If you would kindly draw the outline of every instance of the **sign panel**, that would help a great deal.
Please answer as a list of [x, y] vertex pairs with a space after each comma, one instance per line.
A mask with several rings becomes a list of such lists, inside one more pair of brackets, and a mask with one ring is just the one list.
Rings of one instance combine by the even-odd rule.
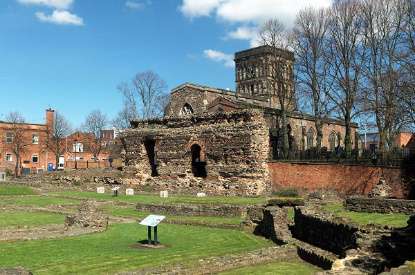
[[143, 225], [153, 227], [157, 226], [161, 221], [165, 219], [165, 216], [157, 215], [150, 215], [148, 216], [140, 222], [140, 225]]

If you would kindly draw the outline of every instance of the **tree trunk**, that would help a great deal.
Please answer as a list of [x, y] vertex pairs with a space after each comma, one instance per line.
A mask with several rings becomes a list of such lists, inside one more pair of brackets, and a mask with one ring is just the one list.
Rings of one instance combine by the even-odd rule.
[[323, 137], [323, 132], [322, 128], [323, 128], [322, 122], [320, 118], [316, 116], [315, 119], [316, 135], [316, 150], [318, 154], [321, 152], [321, 148]]
[[16, 154], [16, 160], [15, 171], [15, 175], [16, 177], [20, 177], [20, 156]]
[[286, 160], [288, 158], [289, 150], [289, 142], [287, 124], [287, 118], [285, 110], [281, 110], [282, 126], [282, 142], [283, 152], [283, 156]]
[[345, 116], [345, 142], [344, 140], [346, 156], [348, 159], [351, 155], [352, 150], [351, 137], [351, 117], [349, 112], [347, 112]]

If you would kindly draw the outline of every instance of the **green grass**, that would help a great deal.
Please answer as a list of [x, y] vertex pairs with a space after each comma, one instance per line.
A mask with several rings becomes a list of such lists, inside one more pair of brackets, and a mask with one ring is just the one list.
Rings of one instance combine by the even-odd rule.
[[65, 219], [64, 215], [57, 214], [51, 213], [38, 212], [16, 211], [10, 212], [6, 211], [0, 213], [0, 229], [10, 228], [33, 227], [37, 227], [42, 225], [57, 224], [63, 224]]
[[386, 226], [384, 225], [395, 227], [405, 227], [407, 224], [407, 220], [409, 219], [409, 215], [401, 214], [396, 213], [392, 214], [370, 213], [356, 212], [346, 210], [341, 203], [330, 203], [322, 207], [324, 210], [332, 213], [337, 216], [347, 218], [354, 222], [358, 224], [364, 225], [371, 224], [376, 224]]
[[75, 205], [80, 204], [80, 201], [78, 200], [67, 199], [47, 196], [42, 196], [38, 195], [40, 196], [33, 196], [11, 197], [5, 197], [0, 199], [0, 206], [4, 205], [5, 206], [9, 205], [20, 206], [33, 206], [44, 207], [52, 205]]
[[0, 185], [0, 196], [4, 196], [23, 195], [34, 195], [35, 193], [31, 188], [26, 186], [12, 185]]
[[[181, 216], [165, 215], [167, 216], [166, 220], [171, 222], [198, 223], [209, 225], [239, 225], [242, 221], [242, 217], [219, 217], [213, 216], [215, 217], [209, 216]], [[103, 208], [105, 213], [109, 214], [109, 215], [122, 217], [142, 219], [149, 215], [151, 213], [140, 212], [131, 207], [131, 208], [112, 206], [107, 206]]]
[[182, 195], [171, 195], [167, 198], [161, 198], [156, 194], [141, 194], [133, 196], [129, 196], [121, 195], [117, 197], [113, 197], [111, 193], [102, 194], [98, 194], [94, 192], [82, 192], [68, 191], [66, 192], [52, 193], [53, 195], [74, 197], [79, 198], [87, 198], [106, 201], [116, 201], [134, 203], [145, 203], [162, 204], [160, 203], [171, 204], [185, 203], [194, 204], [220, 204], [243, 205], [248, 205], [261, 204], [266, 203], [266, 197], [245, 197], [233, 196], [229, 197], [219, 196], [209, 196], [201, 198], [197, 198], [196, 196]]
[[148, 267], [162, 266], [179, 262], [196, 265], [198, 259], [208, 257], [225, 255], [231, 253], [240, 253], [272, 245], [271, 242], [244, 232], [236, 230], [163, 224], [159, 228], [159, 240], [168, 247], [161, 249], [146, 249], [130, 247], [138, 241], [146, 239], [146, 228], [135, 224], [117, 224], [111, 226], [106, 232], [88, 235], [52, 240], [21, 241], [17, 242], [0, 243], [0, 267], [7, 267], [23, 266], [36, 274], [108, 274]]
[[274, 275], [310, 275], [316, 273], [319, 269], [311, 265], [305, 263], [299, 262], [277, 262], [268, 264], [252, 266], [241, 268], [221, 273], [221, 275], [229, 275], [256, 274], [261, 275], [265, 274]]

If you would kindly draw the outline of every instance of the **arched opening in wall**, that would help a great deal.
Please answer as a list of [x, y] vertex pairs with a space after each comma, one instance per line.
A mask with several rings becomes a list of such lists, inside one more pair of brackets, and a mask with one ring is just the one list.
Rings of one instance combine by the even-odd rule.
[[144, 141], [144, 144], [148, 158], [151, 169], [151, 176], [154, 177], [159, 176], [159, 174], [157, 168], [157, 158], [156, 145], [156, 141], [151, 139]]
[[329, 147], [330, 151], [334, 151], [336, 147], [336, 140], [337, 134], [335, 132], [331, 132], [331, 134], [329, 136]]
[[314, 146], [314, 129], [312, 128], [310, 128], [307, 133], [307, 149], [312, 149]]
[[206, 162], [204, 161], [202, 161], [201, 156], [202, 149], [200, 145], [196, 144], [195, 144], [191, 146], [192, 162], [192, 172], [195, 177], [199, 177], [203, 178], [207, 177]]
[[187, 103], [185, 103], [181, 110], [180, 109], [179, 115], [182, 116], [192, 115], [194, 112], [194, 111], [191, 105]]

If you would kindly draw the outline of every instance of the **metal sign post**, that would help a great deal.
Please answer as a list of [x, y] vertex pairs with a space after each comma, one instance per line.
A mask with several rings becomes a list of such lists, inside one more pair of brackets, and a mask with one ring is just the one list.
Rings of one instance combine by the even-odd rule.
[[113, 197], [117, 197], [118, 195], [118, 190], [121, 188], [118, 186], [112, 188], [113, 193]]
[[[151, 245], [157, 245], [159, 244], [158, 237], [158, 226], [161, 221], [165, 219], [165, 216], [155, 215], [149, 215], [138, 224], [147, 226], [147, 234], [148, 244]], [[152, 241], [152, 228], [154, 228], [154, 238]]]

